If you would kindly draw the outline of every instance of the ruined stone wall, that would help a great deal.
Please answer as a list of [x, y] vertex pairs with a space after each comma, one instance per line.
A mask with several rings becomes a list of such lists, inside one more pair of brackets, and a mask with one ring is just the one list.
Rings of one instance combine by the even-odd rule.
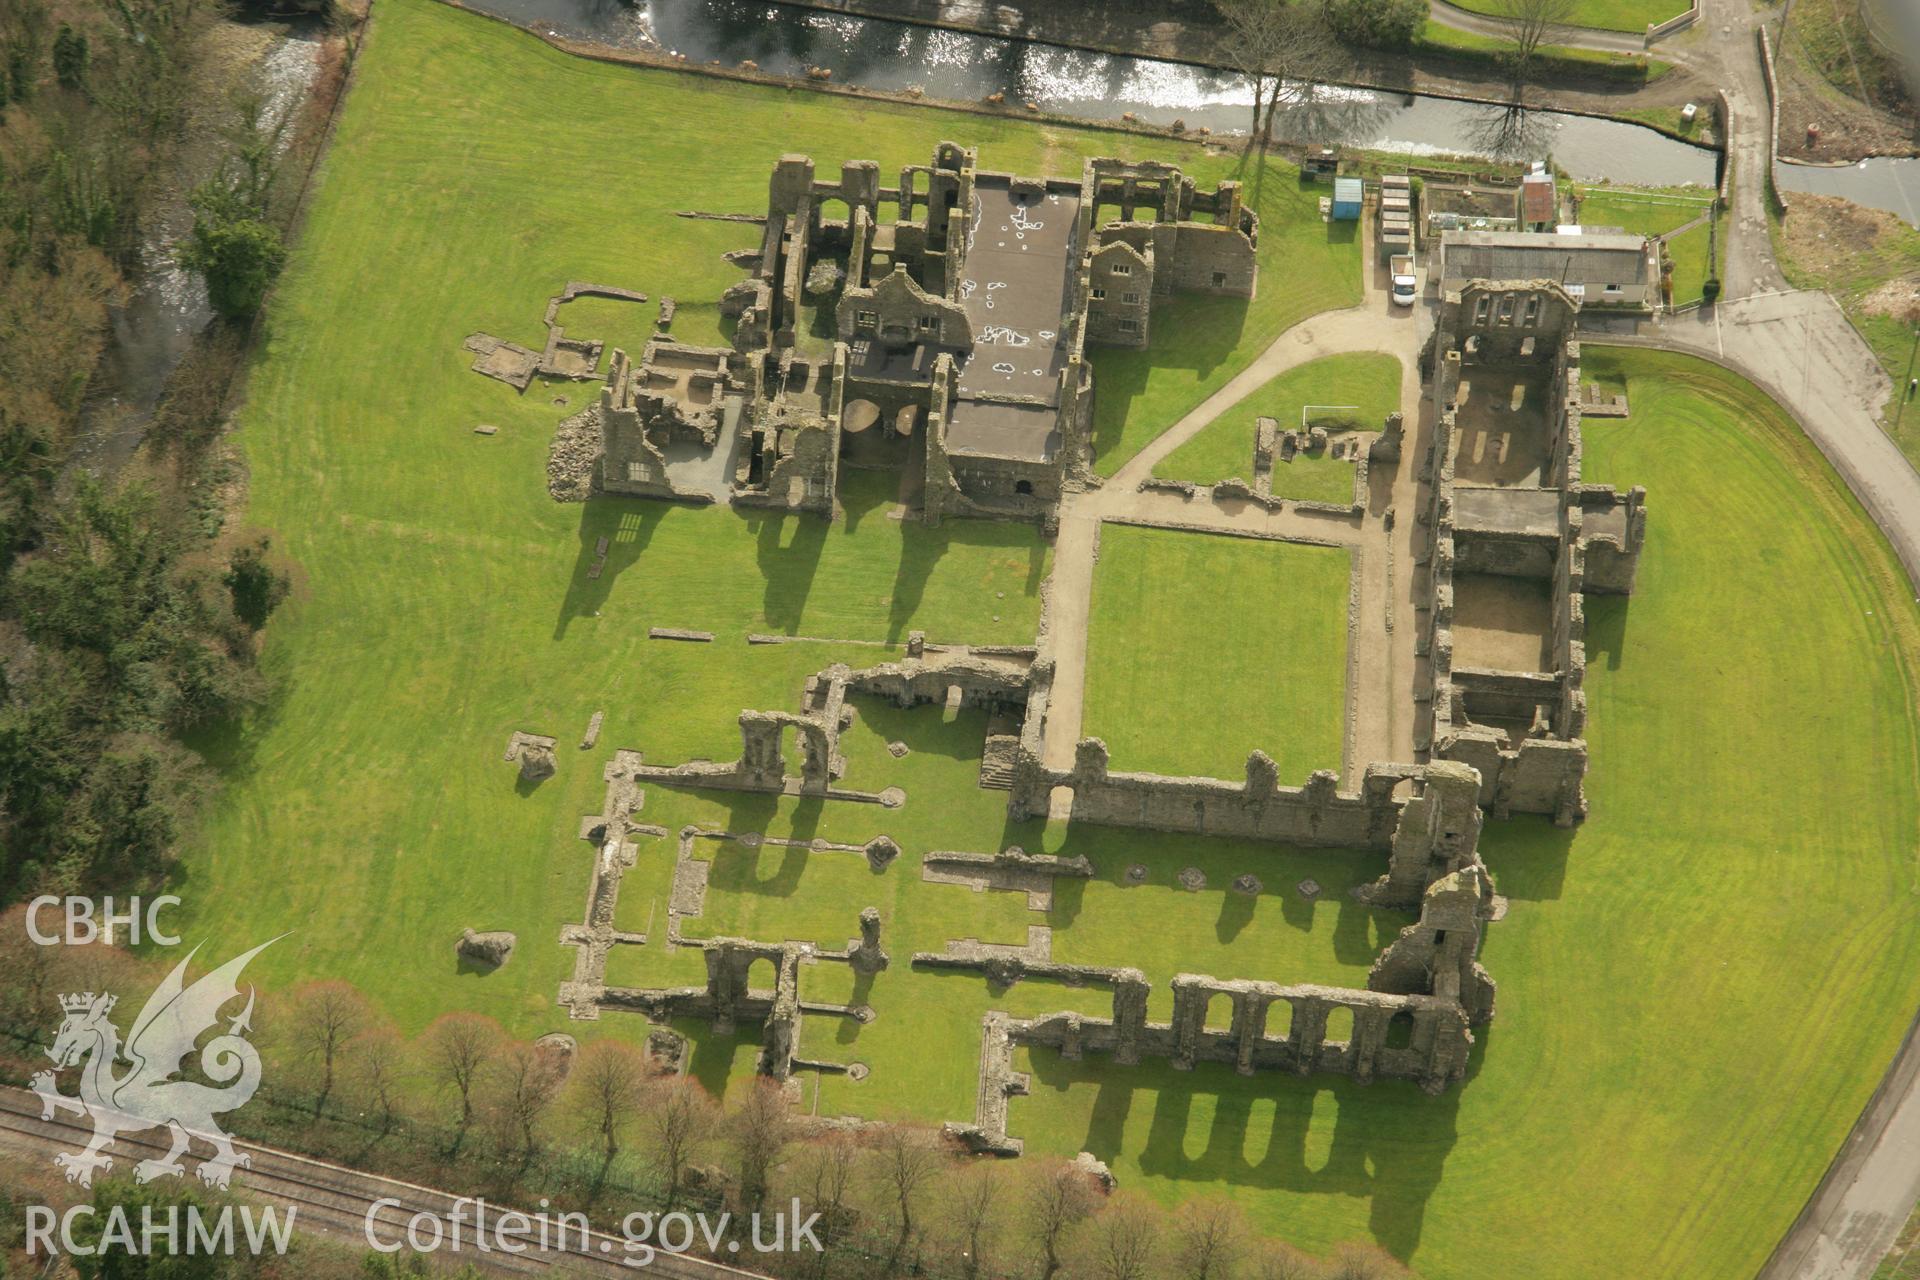
[[667, 475], [665, 455], [647, 437], [644, 421], [634, 401], [632, 367], [625, 352], [617, 349], [612, 353], [607, 381], [600, 391], [599, 404], [601, 447], [600, 484], [606, 492], [625, 495], [666, 498], [674, 497], [674, 488]]
[[1607, 594], [1632, 594], [1646, 531], [1646, 491], [1639, 485], [1620, 495], [1610, 486], [1582, 485], [1579, 497], [1585, 525], [1585, 591]]
[[1184, 222], [1171, 229], [1173, 234], [1156, 239], [1156, 281], [1164, 277], [1174, 292], [1193, 292], [1235, 297], [1253, 297], [1257, 276], [1253, 239], [1237, 227]]
[[[1216, 980], [1200, 975], [1179, 975], [1174, 981], [1175, 1012], [1171, 1022], [1138, 1024], [1063, 1012], [1007, 1024], [1011, 1043], [1051, 1048], [1070, 1060], [1101, 1052], [1124, 1064], [1146, 1057], [1168, 1059], [1176, 1069], [1188, 1069], [1201, 1062], [1229, 1063], [1245, 1075], [1265, 1070], [1348, 1075], [1363, 1083], [1378, 1078], [1411, 1080], [1435, 1094], [1463, 1078], [1473, 1039], [1465, 1013], [1456, 1002], [1431, 996], [1390, 994], [1306, 984], [1285, 986], [1265, 982]], [[1225, 995], [1233, 1005], [1233, 1025], [1226, 1030], [1206, 1027], [1207, 1004], [1217, 995]], [[1344, 1041], [1325, 1038], [1329, 1017], [1336, 1008], [1352, 1010], [1354, 1031]], [[1395, 1019], [1405, 1019], [1405, 1034], [1396, 1035]]]
[[[1024, 732], [1015, 765], [1016, 785], [1009, 802], [1017, 817], [1043, 817], [1053, 788], [1064, 787], [1072, 792], [1073, 820], [1095, 824], [1321, 846], [1379, 850], [1389, 848], [1400, 807], [1392, 792], [1401, 781], [1421, 774], [1420, 766], [1370, 763], [1357, 793], [1339, 792], [1335, 773], [1318, 770], [1303, 787], [1281, 787], [1271, 758], [1258, 750], [1249, 756], [1245, 782], [1109, 771], [1106, 745], [1095, 737], [1080, 741], [1072, 770], [1047, 770]], [[1029, 721], [1034, 717], [1034, 703], [1029, 701]]]
[[1558, 536], [1542, 537], [1525, 534], [1506, 534], [1475, 531], [1471, 533], [1455, 530], [1453, 568], [1456, 573], [1478, 573], [1546, 580], [1554, 579], [1561, 540]]
[[[1578, 345], [1570, 339], [1574, 303], [1552, 282], [1475, 282], [1444, 299], [1432, 346], [1424, 357], [1438, 413], [1432, 445], [1423, 463], [1429, 474], [1429, 500], [1422, 516], [1428, 535], [1424, 565], [1429, 606], [1427, 628], [1416, 639], [1416, 654], [1428, 658], [1431, 684], [1426, 741], [1435, 759], [1467, 764], [1480, 775], [1479, 801], [1499, 817], [1515, 812], [1546, 813], [1562, 826], [1578, 821], [1586, 811], [1583, 782], [1588, 760], [1584, 731], [1584, 522], [1580, 481], [1581, 445]], [[1465, 348], [1471, 337], [1477, 363], [1549, 362], [1550, 453], [1547, 468], [1562, 496], [1561, 528], [1552, 543], [1529, 535], [1464, 533], [1456, 528], [1453, 452], [1457, 423], [1455, 410]], [[1455, 668], [1453, 576], [1458, 572], [1506, 573], [1552, 581], [1551, 673], [1497, 672]], [[1538, 713], [1547, 717], [1546, 734], [1504, 741], [1500, 731], [1474, 722], [1475, 717], [1527, 725]]]

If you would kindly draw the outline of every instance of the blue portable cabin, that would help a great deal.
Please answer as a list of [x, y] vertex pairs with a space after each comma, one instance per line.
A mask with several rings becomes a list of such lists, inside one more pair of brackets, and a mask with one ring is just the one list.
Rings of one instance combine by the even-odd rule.
[[1357, 221], [1361, 216], [1364, 188], [1363, 180], [1358, 177], [1336, 177], [1334, 181], [1334, 192], [1330, 214], [1334, 220]]

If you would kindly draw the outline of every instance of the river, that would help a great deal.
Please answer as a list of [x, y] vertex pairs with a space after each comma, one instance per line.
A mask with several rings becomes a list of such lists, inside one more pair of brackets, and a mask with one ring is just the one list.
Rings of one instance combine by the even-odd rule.
[[[932, 98], [976, 102], [998, 92], [1010, 103], [1033, 102], [1053, 114], [1114, 121], [1129, 113], [1144, 123], [1237, 132], [1247, 129], [1252, 89], [1238, 73], [1138, 57], [1113, 55], [747, 0], [466, 0], [468, 6], [533, 29], [622, 48], [664, 50], [696, 63], [753, 61], [767, 74], [802, 78], [811, 67], [828, 68], [834, 83], [894, 92], [916, 87]], [[1549, 111], [1520, 111], [1451, 99], [1336, 86], [1311, 86], [1290, 94], [1275, 132], [1287, 142], [1346, 145], [1407, 154], [1461, 154], [1508, 160], [1551, 158], [1577, 180], [1713, 186], [1718, 154], [1633, 124]]]

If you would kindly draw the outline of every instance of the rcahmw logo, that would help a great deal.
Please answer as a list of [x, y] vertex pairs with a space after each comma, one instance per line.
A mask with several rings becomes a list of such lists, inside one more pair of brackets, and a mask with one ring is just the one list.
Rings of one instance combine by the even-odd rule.
[[[227, 1029], [197, 1048], [200, 1036], [220, 1023], [222, 1009], [241, 996], [237, 981], [243, 968], [272, 941], [240, 955], [188, 986], [184, 975], [198, 947], [173, 969], [144, 1005], [124, 1043], [110, 1017], [117, 999], [114, 995], [85, 992], [60, 996], [64, 1017], [49, 1053], [58, 1069], [80, 1066], [78, 1096], [61, 1094], [53, 1071], [40, 1071], [29, 1083], [43, 1104], [42, 1120], [67, 1111], [91, 1121], [95, 1132], [83, 1150], [53, 1157], [70, 1182], [90, 1187], [95, 1171], [111, 1170], [114, 1160], [106, 1153], [118, 1134], [165, 1127], [172, 1143], [165, 1156], [140, 1160], [133, 1169], [137, 1182], [183, 1174], [182, 1160], [196, 1138], [214, 1148], [196, 1172], [211, 1187], [227, 1188], [233, 1170], [251, 1163], [213, 1119], [246, 1104], [259, 1086], [262, 1062], [248, 1039], [255, 994], [249, 987], [243, 1010], [227, 1019]], [[195, 1055], [199, 1076], [212, 1084], [178, 1078], [187, 1055]]]
[[[116, 1252], [147, 1258], [163, 1256], [231, 1256], [242, 1250], [256, 1257], [265, 1253], [286, 1254], [290, 1244], [297, 1207], [289, 1206], [283, 1215], [271, 1207], [225, 1205], [211, 1211], [196, 1205], [141, 1206], [136, 1218], [123, 1205], [113, 1205], [103, 1213], [83, 1203], [58, 1214], [50, 1205], [28, 1205], [26, 1213], [26, 1250], [29, 1256], [59, 1256], [91, 1257]], [[82, 1225], [84, 1219], [104, 1217], [97, 1237]]]

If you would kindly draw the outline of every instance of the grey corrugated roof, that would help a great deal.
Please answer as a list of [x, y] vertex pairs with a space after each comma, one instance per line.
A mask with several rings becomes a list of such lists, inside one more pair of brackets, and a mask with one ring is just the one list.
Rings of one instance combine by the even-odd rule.
[[1629, 235], [1563, 235], [1551, 233], [1461, 232], [1446, 234], [1443, 253], [1445, 281], [1551, 279], [1593, 280], [1603, 278], [1610, 283], [1646, 283], [1649, 269], [1644, 239]]

